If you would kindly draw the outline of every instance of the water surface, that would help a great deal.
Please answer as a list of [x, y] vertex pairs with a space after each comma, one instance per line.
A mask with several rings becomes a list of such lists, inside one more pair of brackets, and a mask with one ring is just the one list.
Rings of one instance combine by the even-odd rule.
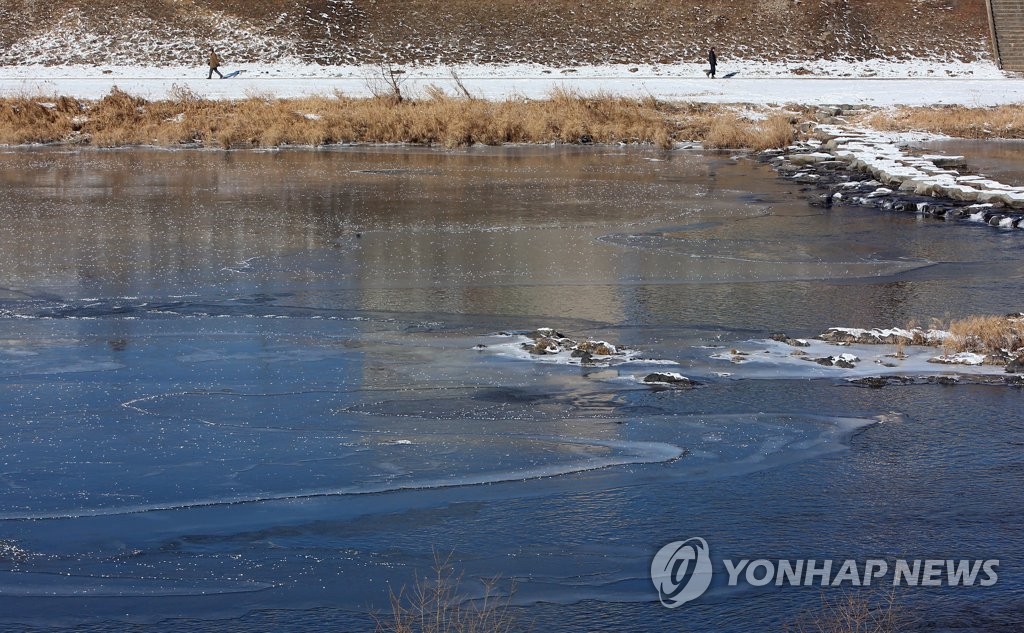
[[[660, 606], [648, 576], [650, 559], [665, 542], [703, 535], [718, 558], [1001, 558], [1000, 581], [994, 588], [907, 590], [903, 601], [952, 630], [1006, 630], [1024, 614], [1020, 565], [1024, 425], [1015, 388], [925, 386], [865, 391], [836, 380], [757, 380], [720, 376], [708, 361], [710, 350], [785, 329], [792, 336], [812, 335], [831, 325], [880, 326], [1018, 309], [1024, 278], [1018, 233], [852, 208], [818, 209], [807, 204], [808, 194], [762, 165], [726, 155], [632, 149], [551, 147], [438, 151], [397, 148], [256, 152], [17, 150], [0, 154], [0, 465], [0, 620], [5, 628], [124, 628], [144, 630], [366, 630], [371, 610], [387, 609], [388, 592], [429, 571], [436, 551], [448, 554], [465, 578], [500, 576], [515, 583], [517, 612], [537, 630], [775, 629], [821, 601], [818, 590], [732, 589], [718, 584], [700, 601], [673, 612]], [[608, 367], [565, 366], [501, 353], [513, 333], [543, 326], [632, 348], [641, 360]], [[693, 391], [654, 390], [639, 382], [645, 374], [668, 367], [706, 383]], [[878, 425], [875, 415], [901, 413]]]

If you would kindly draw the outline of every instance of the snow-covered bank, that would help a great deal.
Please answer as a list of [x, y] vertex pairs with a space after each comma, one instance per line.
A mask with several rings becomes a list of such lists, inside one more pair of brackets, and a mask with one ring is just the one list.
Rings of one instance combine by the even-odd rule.
[[[1024, 80], [1007, 78], [989, 62], [889, 62], [881, 60], [876, 63], [859, 62], [769, 63], [748, 60], [721, 65], [720, 75], [736, 72], [734, 78], [707, 79], [700, 64], [630, 66], [626, 65], [549, 68], [535, 65], [402, 67], [400, 77], [403, 93], [413, 96], [423, 93], [432, 84], [456, 95], [453, 69], [473, 95], [488, 99], [541, 98], [558, 89], [672, 100], [716, 103], [783, 104], [843, 104], [876, 106], [949, 104], [985, 106], [1024, 102]], [[369, 66], [251, 65], [224, 70], [243, 70], [240, 76], [226, 80], [207, 80], [205, 67], [18, 66], [0, 68], [0, 96], [27, 95], [59, 95], [95, 99], [107, 94], [115, 86], [130, 93], [150, 99], [166, 98], [179, 85], [211, 99], [236, 99], [256, 95], [291, 98], [340, 92], [352, 96], [369, 96], [382, 87], [381, 69]]]

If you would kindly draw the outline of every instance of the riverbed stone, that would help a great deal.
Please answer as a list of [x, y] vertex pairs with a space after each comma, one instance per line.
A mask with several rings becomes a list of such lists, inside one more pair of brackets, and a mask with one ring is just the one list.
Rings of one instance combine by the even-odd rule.
[[657, 372], [647, 375], [642, 381], [649, 385], [665, 385], [680, 389], [689, 389], [698, 385], [699, 383], [679, 374], [663, 372]]
[[1005, 366], [1005, 371], [1008, 373], [1024, 373], [1024, 353], [1022, 353], [1007, 362]]

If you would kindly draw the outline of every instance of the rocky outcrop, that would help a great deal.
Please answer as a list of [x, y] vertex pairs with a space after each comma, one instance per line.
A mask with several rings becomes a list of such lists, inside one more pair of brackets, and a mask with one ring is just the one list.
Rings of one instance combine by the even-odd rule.
[[930, 345], [939, 345], [948, 336], [947, 332], [936, 330], [906, 329], [896, 328], [882, 329], [878, 328], [868, 329], [833, 327], [817, 337], [821, 340], [834, 343], [881, 344]]
[[627, 357], [627, 350], [616, 346], [606, 341], [589, 339], [578, 340], [566, 336], [551, 328], [539, 328], [524, 334], [530, 341], [523, 343], [522, 348], [534, 356], [546, 356], [562, 354], [567, 354], [570, 358], [577, 359], [583, 365], [602, 363], [615, 358], [623, 359]]
[[781, 342], [794, 347], [808, 347], [809, 343], [805, 340], [801, 339], [795, 339], [790, 337], [784, 333], [778, 332], [780, 333], [773, 333], [769, 338], [774, 341]]
[[1007, 185], [987, 178], [958, 172], [966, 166], [963, 156], [915, 155], [901, 149], [894, 138], [882, 133], [834, 124], [815, 126], [814, 133], [825, 140], [794, 147], [770, 159], [784, 176], [798, 182], [812, 185], [825, 191], [815, 202], [828, 208], [838, 203], [873, 207], [888, 211], [916, 214], [944, 219], [963, 219], [981, 222], [1004, 229], [1024, 228], [1024, 187]]

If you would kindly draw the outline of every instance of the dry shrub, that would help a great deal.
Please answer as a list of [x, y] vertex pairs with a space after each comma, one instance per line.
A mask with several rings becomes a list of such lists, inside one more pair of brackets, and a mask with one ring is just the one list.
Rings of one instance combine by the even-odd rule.
[[951, 335], [944, 343], [945, 350], [952, 352], [996, 353], [1004, 350], [1011, 352], [1024, 347], [1024, 318], [1018, 315], [1000, 316], [979, 316], [975, 315], [951, 322], [949, 329]]
[[796, 135], [789, 115], [773, 115], [759, 121], [748, 120], [735, 113], [725, 113], [715, 118], [710, 127], [704, 140], [704, 146], [711, 148], [734, 149], [743, 148], [758, 151], [781, 148], [791, 145]]
[[952, 106], [905, 107], [873, 113], [865, 117], [865, 123], [879, 130], [894, 131], [923, 131], [963, 138], [1024, 138], [1024, 109], [1019, 105], [1008, 105], [992, 107], [969, 107], [956, 105]]
[[916, 346], [935, 345], [933, 339], [929, 339], [926, 332], [918, 328], [910, 329], [911, 335], [910, 344]]
[[911, 623], [911, 618], [898, 602], [894, 591], [882, 592], [858, 591], [860, 592], [844, 592], [839, 598], [831, 600], [822, 594], [820, 607], [817, 611], [805, 613], [793, 624], [785, 627], [785, 630], [797, 633], [896, 633], [906, 629]]
[[378, 633], [505, 633], [518, 629], [510, 611], [511, 595], [497, 598], [494, 593], [496, 580], [483, 581], [484, 591], [482, 598], [472, 601], [456, 592], [463, 578], [456, 576], [450, 565], [451, 555], [444, 559], [436, 554], [432, 577], [417, 579], [412, 590], [407, 593], [404, 588], [398, 594], [390, 593], [391, 615], [389, 619], [378, 618], [376, 629]]
[[527, 136], [537, 142], [651, 143], [670, 148], [673, 142], [671, 123], [657, 103], [651, 100], [620, 97], [603, 94], [585, 95], [576, 91], [558, 88], [553, 91], [545, 101], [506, 102], [506, 107], [512, 110], [507, 115], [514, 115], [523, 121]]
[[779, 149], [791, 145], [795, 139], [794, 119], [789, 115], [772, 115], [765, 120], [760, 127], [754, 142], [748, 146], [756, 151], [762, 151], [770, 149]]
[[187, 86], [178, 84], [173, 84], [169, 92], [168, 106], [180, 111], [184, 116], [194, 116], [203, 110], [208, 102], [203, 97]]
[[131, 95], [115, 86], [110, 92], [90, 108], [91, 113], [90, 118], [98, 122], [110, 121], [120, 124], [141, 122], [145, 113], [146, 100]]

